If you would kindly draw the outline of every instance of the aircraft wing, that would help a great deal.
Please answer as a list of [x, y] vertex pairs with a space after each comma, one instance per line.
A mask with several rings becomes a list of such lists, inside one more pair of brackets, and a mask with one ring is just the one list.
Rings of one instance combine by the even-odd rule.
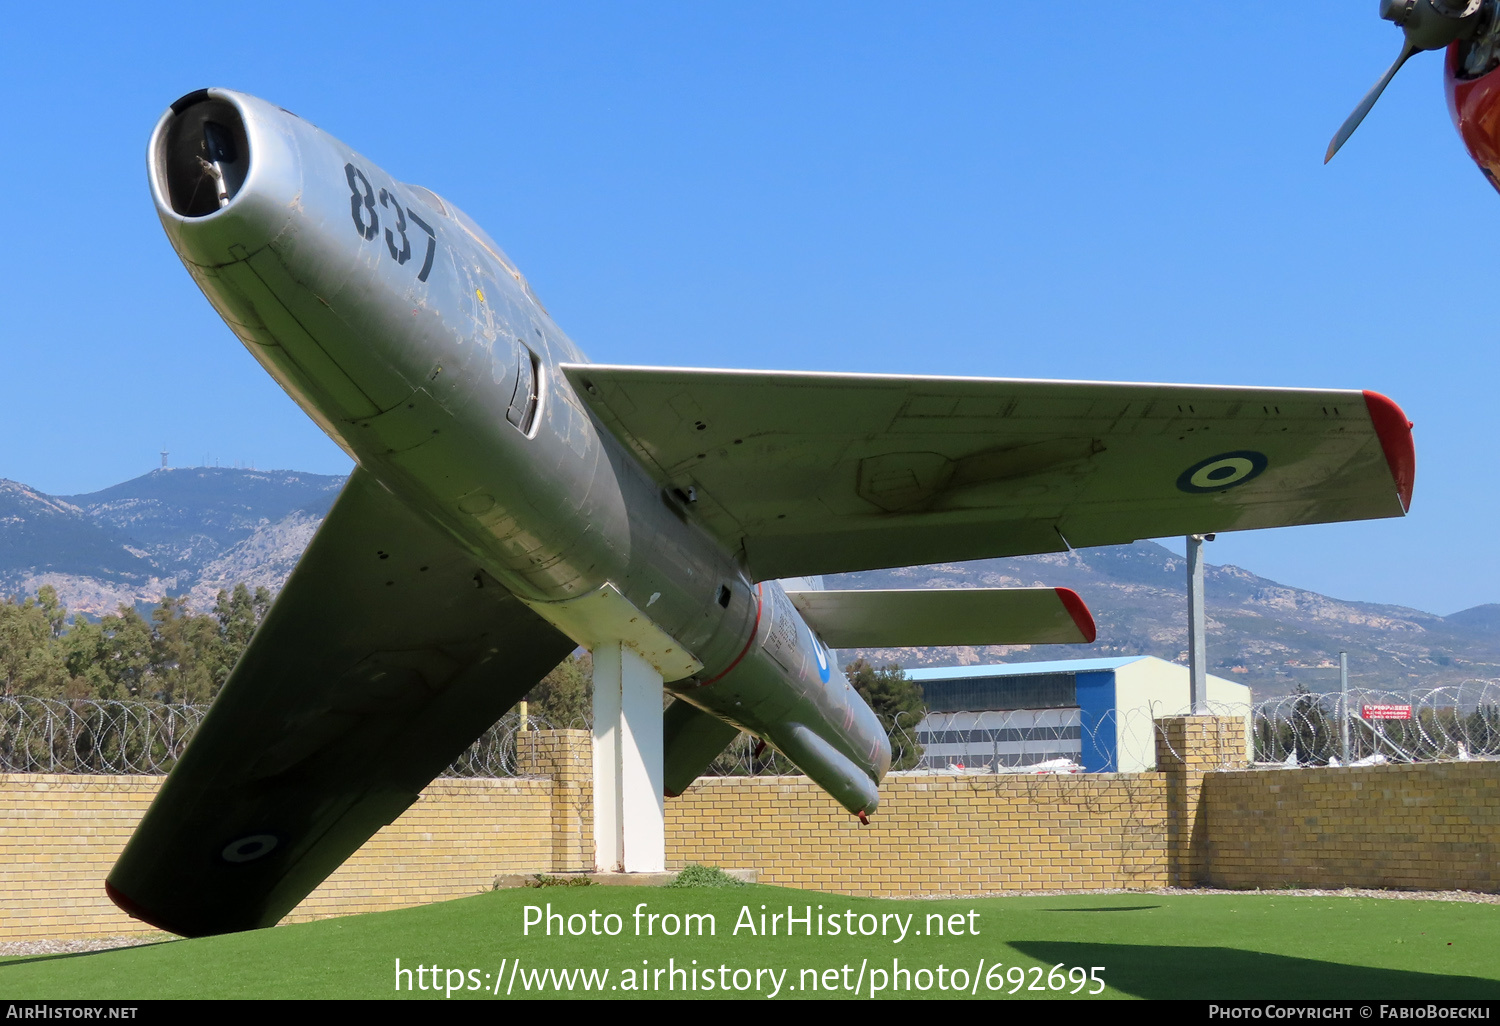
[[786, 593], [812, 629], [830, 647], [838, 649], [892, 647], [971, 646], [1021, 644], [1088, 644], [1096, 639], [1096, 624], [1082, 599], [1069, 588], [969, 588], [910, 590], [844, 590], [796, 591]]
[[574, 647], [574, 643], [515, 599], [435, 529], [411, 513], [364, 471], [356, 469], [178, 764], [159, 793], [107, 880], [109, 895], [127, 912], [163, 929], [192, 936], [272, 926], [374, 833], [401, 814], [427, 784]]
[[708, 529], [739, 552], [757, 580], [1052, 551], [1156, 537], [1397, 516], [1409, 505], [1416, 467], [1410, 425], [1395, 403], [1373, 392], [658, 368], [570, 364], [562, 370], [591, 410]]

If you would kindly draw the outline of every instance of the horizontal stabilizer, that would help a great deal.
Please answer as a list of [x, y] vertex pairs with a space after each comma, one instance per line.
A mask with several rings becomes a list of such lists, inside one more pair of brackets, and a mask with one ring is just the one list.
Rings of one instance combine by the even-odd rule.
[[1095, 623], [1082, 598], [1066, 587], [1008, 589], [881, 590], [807, 591], [789, 593], [789, 597], [818, 636], [832, 648], [913, 647], [971, 645], [1092, 643], [1096, 637]]

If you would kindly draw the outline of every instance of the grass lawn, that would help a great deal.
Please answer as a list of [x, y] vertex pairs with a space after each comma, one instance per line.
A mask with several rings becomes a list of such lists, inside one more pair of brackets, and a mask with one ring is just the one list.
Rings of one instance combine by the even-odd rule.
[[[288, 998], [380, 998], [452, 999], [556, 996], [560, 969], [573, 986], [561, 996], [723, 997], [855, 997], [874, 996], [1048, 998], [1069, 996], [1094, 966], [1106, 987], [1103, 997], [1182, 998], [1500, 998], [1500, 905], [1270, 894], [1158, 895], [1147, 893], [916, 901], [865, 899], [763, 886], [685, 889], [593, 886], [506, 890], [420, 908], [315, 922], [241, 934], [85, 954], [29, 956], [0, 960], [0, 999]], [[682, 935], [682, 916], [712, 914], [714, 935]], [[547, 903], [560, 918], [524, 930], [525, 918], [544, 919]], [[799, 920], [788, 938], [785, 917], [789, 903]], [[761, 932], [762, 904], [768, 930], [778, 912], [775, 937]], [[812, 905], [814, 937], [800, 921]]]

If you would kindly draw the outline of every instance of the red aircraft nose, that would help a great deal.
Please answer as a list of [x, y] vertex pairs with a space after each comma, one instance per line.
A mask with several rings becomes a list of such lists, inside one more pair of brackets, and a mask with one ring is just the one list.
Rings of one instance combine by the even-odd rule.
[[1445, 59], [1445, 89], [1451, 116], [1471, 156], [1495, 188], [1500, 192], [1500, 68], [1475, 78], [1458, 78], [1459, 51], [1463, 43], [1455, 42], [1448, 47]]

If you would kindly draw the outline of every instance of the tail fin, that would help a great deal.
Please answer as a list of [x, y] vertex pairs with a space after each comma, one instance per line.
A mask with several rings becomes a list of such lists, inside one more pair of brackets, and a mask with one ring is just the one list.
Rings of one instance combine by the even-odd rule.
[[667, 797], [677, 797], [691, 785], [740, 733], [739, 728], [677, 697], [668, 707], [664, 714], [663, 730], [664, 788]]

